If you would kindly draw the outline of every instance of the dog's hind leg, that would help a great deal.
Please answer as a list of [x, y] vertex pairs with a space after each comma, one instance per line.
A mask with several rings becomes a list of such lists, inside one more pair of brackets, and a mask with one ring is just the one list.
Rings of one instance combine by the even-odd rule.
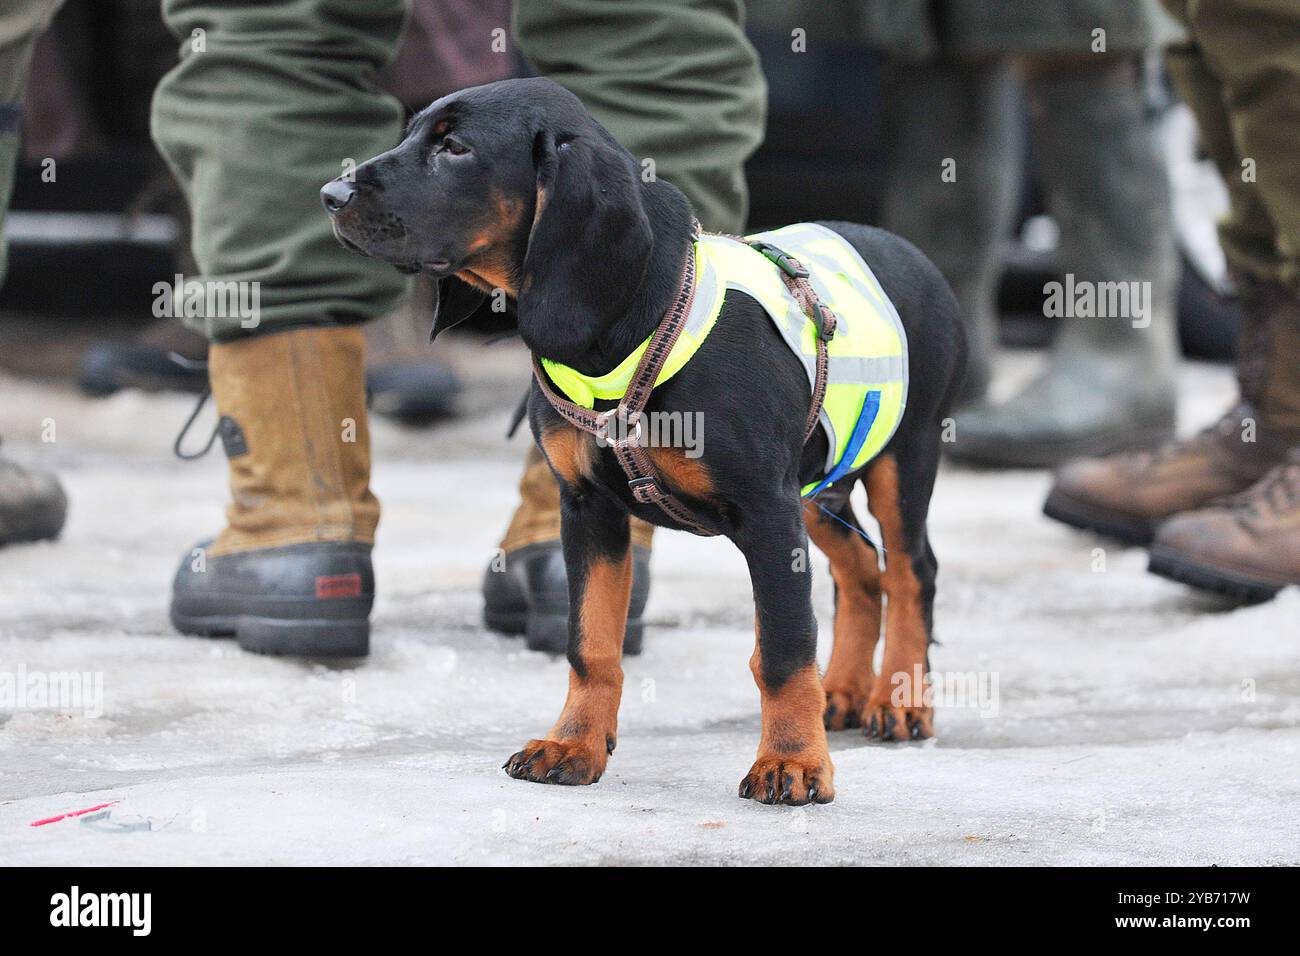
[[835, 589], [834, 640], [831, 656], [823, 681], [827, 699], [824, 721], [827, 730], [840, 730], [859, 726], [875, 681], [873, 658], [882, 623], [881, 578], [878, 553], [861, 532], [860, 525], [847, 499], [832, 509], [834, 517], [825, 513], [812, 502], [806, 503], [804, 511], [805, 524], [813, 541], [829, 558]]
[[834, 797], [833, 773], [823, 721], [825, 698], [816, 664], [816, 622], [812, 611], [810, 577], [807, 561], [807, 540], [796, 495], [770, 512], [746, 514], [742, 529], [735, 539], [748, 562], [756, 605], [756, 644], [750, 665], [761, 694], [762, 731], [756, 759], [739, 788], [739, 796], [767, 803], [801, 804], [830, 802]]
[[929, 544], [926, 526], [929, 503], [938, 463], [939, 449], [913, 440], [878, 457], [868, 468], [865, 479], [870, 511], [880, 524], [885, 552], [882, 586], [886, 597], [885, 642], [881, 669], [870, 696], [864, 720], [865, 734], [884, 740], [918, 739], [933, 736], [933, 714], [924, 680], [927, 670], [937, 562]]
[[503, 766], [511, 777], [537, 782], [575, 785], [595, 783], [600, 778], [616, 743], [617, 721], [623, 678], [621, 659], [631, 588], [632, 566], [628, 513], [618, 504], [594, 492], [577, 496], [562, 484], [562, 538], [570, 595], [570, 627], [568, 656], [571, 666], [567, 699], [561, 715], [545, 739], [531, 740]]

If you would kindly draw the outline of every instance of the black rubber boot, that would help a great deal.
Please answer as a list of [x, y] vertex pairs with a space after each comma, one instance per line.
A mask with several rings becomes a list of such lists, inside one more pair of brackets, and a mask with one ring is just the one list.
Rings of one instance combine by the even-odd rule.
[[369, 615], [375, 595], [370, 545], [352, 542], [318, 542], [208, 557], [209, 540], [197, 545], [182, 561], [175, 577], [170, 615], [173, 625], [182, 633], [210, 637], [235, 636], [241, 648], [252, 652], [310, 657], [361, 657], [369, 650]]
[[[507, 634], [525, 634], [528, 649], [564, 654], [568, 645], [568, 585], [560, 541], [547, 541], [521, 547], [490, 564], [484, 576], [484, 622], [490, 629]], [[644, 631], [643, 614], [650, 588], [649, 549], [633, 545], [633, 580], [628, 619], [623, 648], [624, 655], [635, 656], [642, 651]]]
[[146, 391], [173, 390], [200, 394], [209, 383], [204, 355], [187, 356], [168, 348], [135, 341], [100, 341], [90, 344], [81, 361], [78, 383], [83, 392], [93, 396], [107, 396], [125, 388], [139, 388]]
[[370, 368], [367, 372], [366, 381], [371, 411], [410, 427], [421, 427], [455, 415], [457, 398], [460, 390], [459, 382], [448, 366], [434, 361], [426, 361], [420, 364], [392, 364]]
[[57, 478], [50, 473], [26, 468], [0, 455], [0, 546], [11, 543], [32, 542], [57, 537], [63, 527], [67, 511], [67, 497]]
[[[84, 392], [93, 396], [106, 396], [131, 387], [149, 391], [171, 390], [200, 393], [208, 386], [206, 341], [178, 327], [171, 340], [158, 345], [154, 340], [161, 338], [151, 329], [138, 339], [120, 342], [104, 341], [93, 343], [82, 357], [78, 383]], [[366, 371], [366, 390], [372, 411], [408, 426], [420, 427], [454, 415], [460, 384], [449, 367], [436, 362], [376, 364]], [[202, 348], [189, 346], [190, 336], [197, 339]], [[177, 325], [174, 320], [167, 319], [167, 325]]]

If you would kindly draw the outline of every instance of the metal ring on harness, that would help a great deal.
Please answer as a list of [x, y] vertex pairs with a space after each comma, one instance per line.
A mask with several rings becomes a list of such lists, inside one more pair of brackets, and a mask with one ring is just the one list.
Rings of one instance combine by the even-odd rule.
[[598, 437], [603, 436], [603, 440], [610, 444], [627, 443], [628, 439], [624, 437], [610, 439], [608, 424], [611, 419], [617, 417], [622, 421], [633, 428], [633, 432], [630, 443], [641, 448], [641, 440], [644, 434], [643, 419], [642, 413], [637, 411], [635, 421], [631, 421], [624, 415], [626, 411], [621, 404], [614, 408], [598, 414], [597, 419]]

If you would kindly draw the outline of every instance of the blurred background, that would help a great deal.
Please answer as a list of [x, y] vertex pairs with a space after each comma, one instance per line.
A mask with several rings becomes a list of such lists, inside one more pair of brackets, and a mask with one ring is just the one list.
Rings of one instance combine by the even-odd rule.
[[[172, 320], [155, 321], [140, 290], [194, 269], [188, 263], [186, 205], [148, 135], [149, 102], [158, 80], [175, 62], [177, 43], [163, 25], [157, 0], [69, 0], [37, 47], [25, 109], [23, 149], [7, 231], [11, 242], [8, 280], [0, 291], [0, 368], [25, 376], [78, 381], [89, 394], [109, 394], [125, 385], [201, 391], [206, 374], [165, 359], [168, 352], [199, 357], [205, 343]], [[819, 36], [802, 56], [789, 56], [791, 14], [786, 4], [761, 0], [749, 4], [748, 32], [762, 58], [771, 100], [766, 139], [747, 165], [751, 229], [816, 218], [879, 222], [883, 156], [879, 58], [850, 25], [836, 23], [838, 4], [818, 4], [798, 14]], [[1160, 119], [1164, 155], [1173, 187], [1180, 268], [1178, 310], [1180, 336], [1185, 355], [1229, 361], [1239, 315], [1213, 228], [1227, 201], [1213, 166], [1197, 152], [1195, 124], [1166, 81], [1158, 54], [1146, 64], [1146, 107]], [[494, 56], [481, 44], [459, 42], [509, 20], [509, 0], [417, 0], [398, 59], [385, 73], [385, 84], [412, 112], [451, 90], [526, 72], [519, 58]], [[1054, 320], [1043, 315], [1043, 285], [1056, 277], [1057, 225], [1044, 209], [1030, 137], [1021, 137], [1019, 210], [996, 252], [1001, 265], [996, 304], [1003, 346], [1038, 348], [1051, 341]], [[380, 385], [375, 410], [411, 425], [427, 424], [456, 409], [446, 382], [424, 378]], [[427, 318], [418, 296], [412, 307], [370, 329], [373, 365], [413, 355], [424, 340]], [[53, 158], [58, 166], [58, 189], [42, 181], [42, 161]], [[1012, 99], [1007, 105], [1027, 127], [1024, 102]], [[492, 323], [476, 322], [475, 333], [493, 335]], [[23, 347], [39, 330], [41, 348]]]

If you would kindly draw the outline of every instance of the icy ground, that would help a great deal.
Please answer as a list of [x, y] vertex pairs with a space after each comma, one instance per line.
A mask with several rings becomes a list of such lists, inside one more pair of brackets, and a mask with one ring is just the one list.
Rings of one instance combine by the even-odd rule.
[[[1187, 864], [1300, 864], [1300, 592], [1236, 611], [1144, 572], [1144, 554], [1066, 530], [1038, 516], [1048, 476], [944, 470], [933, 507], [933, 535], [940, 560], [936, 670], [997, 678], [996, 708], [941, 707], [938, 739], [926, 745], [870, 745], [855, 731], [832, 737], [838, 799], [830, 806], [789, 810], [736, 799], [758, 739], [758, 697], [746, 665], [753, 638], [749, 587], [740, 557], [727, 542], [664, 533], [657, 542], [646, 654], [628, 661], [618, 749], [598, 786], [572, 789], [510, 781], [498, 767], [521, 743], [549, 727], [563, 699], [567, 666], [481, 628], [479, 576], [509, 513], [524, 445], [501, 437], [524, 367], [517, 354], [500, 348], [456, 353], [472, 382], [465, 419], [428, 433], [377, 425], [375, 484], [386, 510], [375, 557], [381, 587], [370, 659], [358, 666], [333, 666], [244, 655], [230, 642], [180, 637], [166, 623], [167, 585], [178, 557], [221, 522], [224, 466], [219, 453], [188, 466], [170, 458], [169, 447], [189, 400], [129, 393], [92, 403], [63, 388], [0, 378], [0, 427], [7, 454], [59, 469], [73, 504], [62, 541], [0, 551], [0, 671], [102, 673], [103, 716], [35, 708], [0, 709], [0, 864], [716, 863]], [[1193, 366], [1183, 376], [1186, 427], [1211, 419], [1232, 391], [1224, 370]], [[823, 659], [830, 649], [830, 586], [818, 557], [816, 590]], [[114, 801], [110, 811], [33, 827], [32, 822]], [[54, 419], [57, 441], [41, 442], [45, 419]]]

